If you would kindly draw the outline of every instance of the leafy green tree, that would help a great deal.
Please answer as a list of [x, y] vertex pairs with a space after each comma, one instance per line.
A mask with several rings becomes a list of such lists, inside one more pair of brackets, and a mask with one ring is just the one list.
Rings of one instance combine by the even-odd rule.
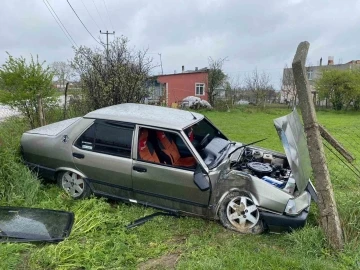
[[83, 46], [75, 50], [75, 56], [72, 62], [72, 67], [77, 73], [81, 80], [82, 89], [84, 94], [84, 100], [89, 110], [91, 110], [122, 103], [134, 102], [135, 103], [141, 102], [144, 98], [148, 96], [148, 92], [145, 86], [146, 82], [150, 76], [150, 72], [152, 68], [152, 59], [148, 58], [146, 50], [138, 51], [129, 47], [129, 43], [128, 39], [124, 37], [119, 37], [109, 44], [109, 49], [92, 49]]
[[220, 87], [225, 81], [227, 77], [225, 73], [224, 73], [222, 69], [224, 61], [226, 61], [226, 58], [220, 59], [215, 60], [210, 57], [209, 56], [209, 60], [208, 81], [208, 100], [211, 105], [214, 106], [215, 100], [215, 98], [217, 94], [216, 88]]
[[347, 109], [352, 105], [355, 109], [359, 109], [360, 105], [360, 72], [357, 70], [346, 70], [326, 69], [322, 71], [322, 75], [316, 82], [315, 87], [319, 94], [320, 99], [327, 98], [332, 104], [334, 110], [338, 110]]
[[0, 103], [5, 104], [17, 109], [26, 117], [27, 117], [32, 128], [38, 126], [40, 122], [39, 113], [38, 100], [42, 100], [43, 110], [45, 111], [54, 104], [55, 100], [54, 98], [55, 90], [52, 85], [53, 75], [49, 67], [44, 67], [44, 62], [40, 63], [37, 56], [35, 61], [31, 55], [31, 60], [27, 64], [25, 57], [15, 58], [8, 53], [8, 58], [5, 63], [0, 68]]

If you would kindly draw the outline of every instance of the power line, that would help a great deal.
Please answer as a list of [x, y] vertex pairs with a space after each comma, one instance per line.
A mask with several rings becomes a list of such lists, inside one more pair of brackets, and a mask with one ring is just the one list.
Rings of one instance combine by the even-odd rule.
[[93, 17], [92, 16], [84, 3], [83, 0], [81, 0], [81, 1], [85, 8], [87, 12], [96, 25], [99, 30], [100, 28]]
[[86, 30], [91, 36], [95, 41], [101, 45], [104, 45], [98, 41], [91, 33], [87, 28], [78, 15], [70, 3], [69, 0], [67, 0], [68, 3], [71, 8], [79, 20]]
[[112, 28], [114, 31], [114, 29], [111, 19], [110, 14], [109, 14], [105, 0], [103, 0], [103, 2], [105, 6], [106, 11], [108, 15], [109, 20]]
[[44, 3], [47, 8], [53, 17], [54, 19], [57, 23], [62, 31], [72, 44], [73, 45], [75, 45], [75, 47], [78, 47], [76, 43], [61, 21], [59, 17], [57, 15], [53, 8], [52, 8], [50, 4], [47, 0], [43, 0]]
[[106, 29], [107, 27], [107, 26], [104, 22], [101, 15], [100, 14], [98, 9], [96, 5], [94, 0], [93, 1], [93, 3], [101, 20], [102, 22], [105, 26]]

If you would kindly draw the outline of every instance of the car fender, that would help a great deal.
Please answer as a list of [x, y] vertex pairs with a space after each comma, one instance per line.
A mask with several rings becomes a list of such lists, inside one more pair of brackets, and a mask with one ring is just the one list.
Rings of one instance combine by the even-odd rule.
[[86, 179], [87, 178], [86, 175], [79, 171], [75, 169], [68, 167], [60, 167], [55, 170], [56, 174], [61, 171], [70, 171], [77, 174]]
[[218, 202], [215, 209], [215, 220], [218, 216], [218, 213], [220, 206], [227, 195], [231, 192], [237, 191], [239, 192], [243, 192], [247, 194], [249, 196], [256, 206], [259, 206], [258, 200], [256, 198], [251, 192], [237, 188], [232, 188], [230, 189], [224, 193], [223, 194], [218, 201]]

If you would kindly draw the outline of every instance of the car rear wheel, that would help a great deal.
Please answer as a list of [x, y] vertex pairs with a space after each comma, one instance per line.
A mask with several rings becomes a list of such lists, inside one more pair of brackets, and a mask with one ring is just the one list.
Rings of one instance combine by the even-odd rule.
[[250, 198], [246, 193], [236, 192], [229, 192], [224, 199], [221, 204], [219, 210], [219, 217], [221, 222], [223, 226], [227, 228], [241, 233], [248, 234], [258, 234], [263, 232], [264, 228], [263, 223], [260, 218], [260, 214], [258, 209], [254, 202]]
[[90, 196], [91, 192], [90, 188], [84, 179], [79, 175], [73, 172], [69, 171], [65, 171], [58, 174], [57, 179], [58, 185], [69, 194], [72, 198], [76, 199], [80, 199], [85, 198]]

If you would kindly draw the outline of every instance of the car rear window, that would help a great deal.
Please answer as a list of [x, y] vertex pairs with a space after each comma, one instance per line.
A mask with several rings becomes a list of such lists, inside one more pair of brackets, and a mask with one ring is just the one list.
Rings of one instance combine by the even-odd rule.
[[119, 123], [108, 121], [96, 121], [93, 125], [84, 132], [79, 138], [76, 143], [76, 146], [84, 150], [92, 151], [102, 153], [130, 158], [131, 154], [133, 131], [134, 130], [133, 126], [125, 123]]

